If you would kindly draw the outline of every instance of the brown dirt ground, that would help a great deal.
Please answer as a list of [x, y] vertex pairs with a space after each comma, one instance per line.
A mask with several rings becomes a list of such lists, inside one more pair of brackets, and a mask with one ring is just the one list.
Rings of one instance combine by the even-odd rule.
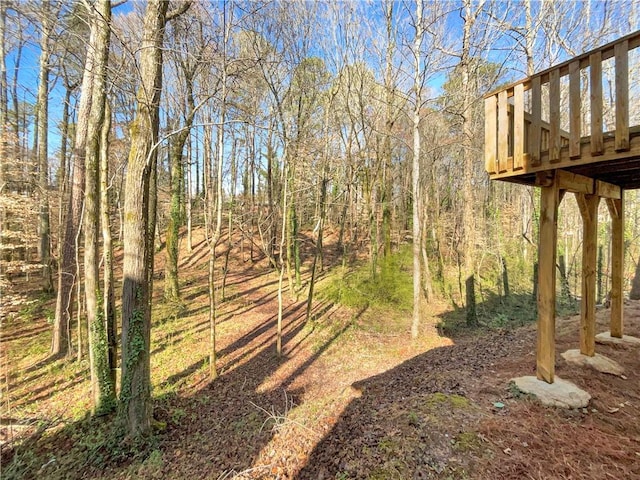
[[[388, 320], [367, 318], [368, 312], [352, 312], [319, 300], [314, 305], [315, 322], [305, 323], [305, 297], [284, 296], [284, 357], [275, 356], [275, 332], [277, 315], [276, 278], [264, 261], [249, 262], [248, 244], [241, 253], [238, 241], [231, 256], [226, 301], [221, 304], [218, 323], [219, 379], [211, 383], [205, 359], [208, 349], [206, 244], [198, 230], [193, 253], [182, 257], [184, 309], [174, 308], [161, 303], [163, 253], [157, 255], [152, 353], [152, 374], [158, 430], [153, 444], [138, 455], [105, 441], [98, 433], [105, 421], [82, 419], [90, 407], [86, 362], [45, 361], [50, 341], [50, 302], [31, 313], [5, 295], [1, 353], [5, 384], [2, 411], [2, 478], [333, 479], [418, 479], [443, 478], [512, 479], [640, 479], [640, 349], [599, 345], [596, 350], [626, 367], [625, 379], [567, 365], [558, 353], [578, 345], [578, 317], [557, 319], [557, 374], [591, 393], [592, 400], [587, 410], [548, 409], [509, 387], [509, 378], [534, 373], [535, 326], [488, 332], [467, 332], [451, 338], [437, 336], [426, 327], [418, 342], [410, 342], [408, 317], [400, 330], [373, 330], [363, 326]], [[627, 302], [625, 313], [626, 334], [640, 336], [640, 302]], [[599, 331], [606, 330], [609, 310], [598, 310]], [[434, 305], [435, 314], [447, 314], [443, 305]], [[389, 312], [389, 321], [397, 321], [397, 313]], [[20, 446], [19, 438], [31, 438]]]

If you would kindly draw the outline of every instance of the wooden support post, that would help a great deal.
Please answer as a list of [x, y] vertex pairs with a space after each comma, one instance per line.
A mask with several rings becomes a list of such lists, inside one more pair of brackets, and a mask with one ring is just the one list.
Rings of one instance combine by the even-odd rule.
[[592, 53], [589, 57], [590, 65], [590, 86], [591, 92], [590, 96], [591, 108], [591, 119], [590, 146], [592, 155], [601, 155], [604, 149], [603, 130], [603, 112], [602, 79], [602, 53], [600, 51]]
[[570, 128], [569, 155], [571, 159], [579, 158], [581, 154], [580, 146], [581, 134], [581, 101], [580, 78], [580, 68], [579, 61], [574, 61], [569, 66], [569, 72], [570, 90], [569, 94], [570, 118]]
[[607, 204], [612, 221], [612, 263], [611, 308], [610, 333], [612, 337], [623, 338], [623, 310], [624, 306], [623, 289], [624, 255], [624, 196], [621, 192], [621, 199], [607, 199]]
[[583, 224], [582, 280], [581, 320], [580, 327], [580, 352], [584, 355], [591, 356], [595, 355], [595, 324], [596, 302], [596, 263], [597, 241], [598, 207], [600, 200], [600, 196], [576, 193], [576, 199], [581, 213]]
[[551, 185], [541, 187], [540, 225], [539, 236], [538, 293], [537, 303], [538, 307], [537, 360], [537, 378], [550, 383], [554, 383], [555, 359], [555, 327], [556, 281], [557, 220], [560, 200], [560, 192], [554, 173], [550, 173], [552, 177]]
[[628, 40], [615, 45], [615, 88], [616, 92], [615, 101], [616, 115], [615, 148], [616, 151], [624, 151], [629, 150], [630, 146], [629, 139], [629, 110], [628, 99], [629, 95], [628, 78], [629, 73], [628, 60], [628, 51], [629, 45]]
[[531, 105], [532, 110], [531, 117], [531, 122], [529, 138], [530, 143], [529, 150], [531, 161], [531, 166], [539, 166], [541, 163], [540, 155], [541, 145], [541, 115], [542, 109], [541, 80], [539, 76], [534, 76], [531, 81]]
[[509, 131], [508, 100], [507, 91], [505, 90], [498, 93], [498, 171], [501, 173], [514, 170], [513, 168], [509, 168], [508, 159]]
[[485, 99], [485, 163], [486, 169], [489, 174], [493, 174], [498, 171], [496, 166], [497, 152], [497, 97], [493, 95]]
[[514, 170], [522, 169], [524, 165], [524, 144], [525, 138], [524, 129], [525, 125], [524, 112], [524, 86], [521, 82], [514, 87], [514, 121], [513, 144]]
[[550, 122], [549, 145], [549, 159], [551, 163], [556, 163], [560, 161], [561, 136], [560, 121], [560, 104], [561, 100], [560, 85], [560, 80], [559, 69], [554, 69], [549, 73], [550, 105]]

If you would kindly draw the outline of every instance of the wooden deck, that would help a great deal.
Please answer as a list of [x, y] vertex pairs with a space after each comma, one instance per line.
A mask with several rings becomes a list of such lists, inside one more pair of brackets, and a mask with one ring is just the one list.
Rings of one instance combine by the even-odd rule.
[[[555, 365], [556, 261], [558, 208], [567, 191], [575, 194], [583, 222], [583, 232], [580, 352], [587, 356], [595, 355], [595, 298], [598, 209], [601, 200], [605, 201], [611, 217], [611, 313], [610, 332], [612, 337], [623, 338], [624, 190], [640, 188], [640, 125], [630, 125], [630, 107], [634, 113], [640, 106], [640, 92], [636, 79], [629, 89], [630, 71], [640, 69], [640, 65], [629, 65], [629, 52], [640, 46], [639, 31], [559, 65], [485, 96], [485, 165], [491, 179], [537, 186], [541, 188], [538, 266], [538, 300], [537, 378], [550, 383], [554, 383]], [[603, 92], [603, 70], [607, 72], [607, 90]], [[616, 127], [611, 131], [603, 131], [605, 123]], [[604, 95], [609, 101], [604, 105]]]
[[[559, 65], [485, 96], [485, 165], [491, 179], [538, 185], [539, 172], [559, 169], [616, 185], [624, 189], [640, 188], [640, 125], [629, 125], [630, 113], [630, 102], [637, 107], [640, 99], [629, 94], [629, 52], [640, 46], [640, 35], [639, 31]], [[612, 101], [612, 105], [603, 105], [603, 64], [608, 60], [607, 66], [613, 69], [615, 86], [613, 92], [604, 92]], [[613, 131], [603, 131], [603, 119], [607, 111], [616, 127]]]

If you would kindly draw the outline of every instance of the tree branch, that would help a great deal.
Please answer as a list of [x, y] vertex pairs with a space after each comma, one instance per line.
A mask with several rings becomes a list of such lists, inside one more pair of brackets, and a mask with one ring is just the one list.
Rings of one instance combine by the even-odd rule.
[[185, 13], [190, 8], [192, 4], [192, 0], [183, 0], [180, 6], [167, 13], [166, 21], [168, 22], [180, 16]]

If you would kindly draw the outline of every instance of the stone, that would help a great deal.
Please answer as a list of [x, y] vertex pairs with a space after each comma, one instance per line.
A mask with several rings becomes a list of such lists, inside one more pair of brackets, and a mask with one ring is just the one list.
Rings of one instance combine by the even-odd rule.
[[532, 376], [524, 376], [512, 379], [512, 380], [518, 388], [522, 392], [534, 395], [543, 405], [564, 408], [583, 408], [587, 406], [591, 398], [590, 394], [568, 381], [562, 379], [556, 376], [554, 383], [549, 384]]
[[568, 350], [561, 354], [562, 356], [568, 363], [579, 366], [587, 366], [600, 372], [617, 376], [622, 376], [624, 373], [624, 369], [621, 365], [605, 356], [596, 353], [593, 357], [581, 354], [580, 351], [576, 349]]
[[612, 344], [630, 346], [640, 346], [640, 338], [627, 335], [625, 335], [621, 338], [611, 336], [610, 332], [603, 332], [595, 336], [596, 342], [602, 344]]

